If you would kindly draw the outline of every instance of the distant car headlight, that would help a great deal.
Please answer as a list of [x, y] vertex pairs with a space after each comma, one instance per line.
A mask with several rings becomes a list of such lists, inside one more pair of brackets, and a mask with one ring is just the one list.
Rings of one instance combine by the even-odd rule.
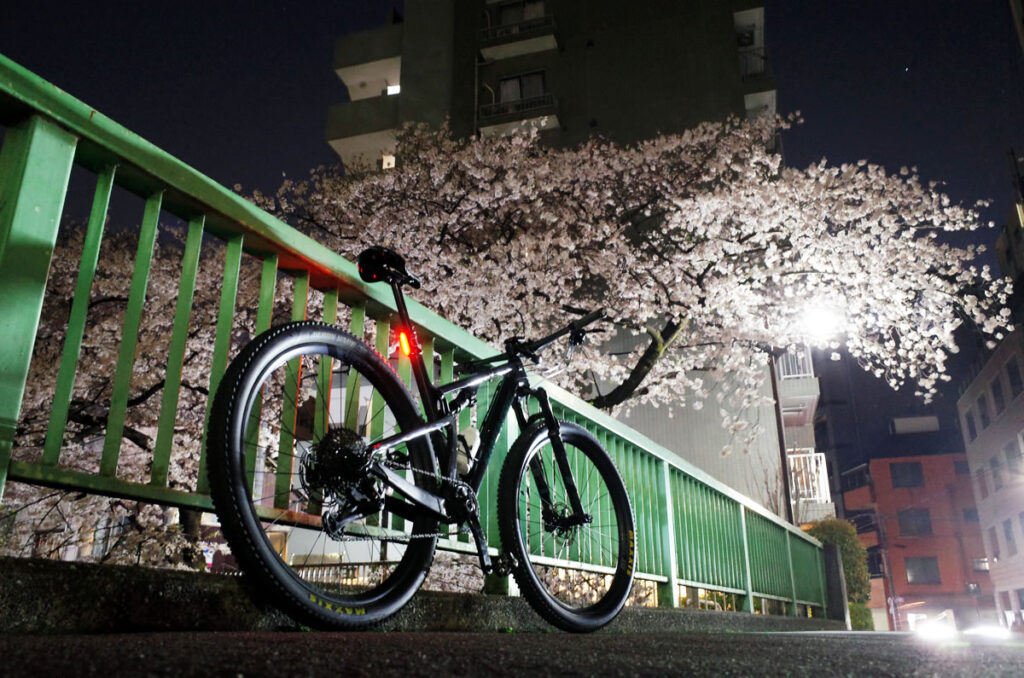
[[947, 640], [956, 636], [957, 632], [954, 626], [946, 622], [936, 621], [927, 621], [917, 625], [914, 632], [923, 639], [935, 642]]
[[1010, 630], [1004, 627], [993, 625], [980, 625], [971, 628], [964, 631], [964, 634], [968, 636], [981, 637], [993, 639], [1004, 640], [1012, 638]]

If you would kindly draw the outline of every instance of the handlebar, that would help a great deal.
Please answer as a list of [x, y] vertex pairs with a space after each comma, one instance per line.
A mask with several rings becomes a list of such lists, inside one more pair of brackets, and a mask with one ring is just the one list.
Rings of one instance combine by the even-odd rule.
[[536, 340], [525, 343], [524, 347], [531, 353], [536, 353], [563, 336], [570, 333], [577, 334], [585, 327], [605, 317], [605, 313], [604, 309], [598, 309], [570, 323], [561, 329], [551, 334]]
[[562, 328], [546, 336], [530, 341], [514, 338], [505, 341], [505, 352], [498, 355], [470, 362], [462, 366], [463, 369], [471, 369], [477, 366], [484, 366], [518, 357], [527, 357], [535, 362], [539, 359], [537, 354], [555, 341], [568, 334], [572, 335], [570, 341], [576, 344], [582, 342], [583, 328], [606, 317], [604, 309], [598, 309], [568, 324]]

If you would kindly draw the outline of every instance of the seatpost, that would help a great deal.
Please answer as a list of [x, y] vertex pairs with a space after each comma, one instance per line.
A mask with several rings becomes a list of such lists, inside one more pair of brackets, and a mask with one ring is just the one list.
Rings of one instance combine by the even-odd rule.
[[402, 327], [408, 334], [410, 349], [409, 355], [417, 387], [424, 411], [429, 421], [434, 421], [441, 417], [437, 409], [437, 395], [429, 378], [417, 337], [413, 329], [405, 302], [400, 283], [396, 282], [390, 282], [395, 299], [396, 307]]

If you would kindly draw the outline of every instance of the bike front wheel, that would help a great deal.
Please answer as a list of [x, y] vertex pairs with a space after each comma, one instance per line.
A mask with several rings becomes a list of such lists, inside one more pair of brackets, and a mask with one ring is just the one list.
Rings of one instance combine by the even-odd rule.
[[436, 464], [426, 439], [414, 439], [384, 459], [375, 459], [371, 443], [422, 423], [411, 395], [386, 360], [357, 337], [322, 323], [300, 322], [273, 328], [253, 340], [229, 366], [217, 391], [211, 411], [206, 450], [212, 499], [232, 555], [258, 591], [296, 618], [315, 627], [358, 628], [374, 624], [397, 612], [419, 588], [433, 560], [437, 522], [407, 509], [370, 470], [375, 463], [388, 465], [419, 485], [431, 490]]
[[499, 482], [498, 521], [503, 550], [514, 556], [513, 575], [527, 601], [543, 618], [561, 629], [574, 632], [591, 632], [609, 623], [620, 611], [632, 588], [635, 554], [634, 521], [626, 489], [609, 455], [591, 434], [575, 424], [560, 422], [559, 436], [566, 453], [564, 461], [557, 460], [545, 422], [536, 420], [515, 442], [504, 464]]

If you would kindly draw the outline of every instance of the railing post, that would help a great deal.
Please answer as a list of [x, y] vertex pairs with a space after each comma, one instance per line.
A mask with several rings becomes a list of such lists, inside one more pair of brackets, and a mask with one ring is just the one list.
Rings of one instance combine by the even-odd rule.
[[740, 503], [740, 520], [743, 548], [744, 574], [744, 587], [746, 592], [743, 604], [743, 611], [753, 613], [754, 611], [754, 600], [752, 586], [752, 576], [750, 558], [750, 553], [747, 530], [746, 511], [746, 507]]
[[6, 129], [6, 136], [0, 154], [0, 291], [0, 344], [4, 347], [0, 354], [0, 501], [2, 496], [41, 312], [51, 256], [55, 244], [76, 145], [77, 138], [55, 124], [34, 115], [20, 124]]
[[662, 484], [660, 508], [663, 518], [661, 527], [663, 536], [662, 542], [663, 547], [661, 556], [664, 564], [663, 570], [668, 578], [667, 582], [658, 585], [658, 601], [659, 607], [670, 607], [674, 608], [679, 606], [677, 547], [675, 540], [675, 518], [673, 508], [674, 503], [671, 482], [671, 467], [662, 459], [658, 464], [661, 470]]
[[786, 552], [788, 564], [790, 581], [791, 602], [787, 606], [787, 612], [789, 616], [797, 616], [797, 599], [796, 592], [795, 575], [792, 552], [792, 536], [788, 529], [785, 533], [786, 541]]
[[104, 443], [100, 464], [100, 475], [110, 478], [115, 477], [129, 408], [131, 382], [136, 348], [141, 328], [141, 321], [154, 251], [163, 196], [163, 192], [159, 191], [150, 195], [145, 204], [129, 291], [129, 295], [122, 326], [122, 334], [114, 376]]

